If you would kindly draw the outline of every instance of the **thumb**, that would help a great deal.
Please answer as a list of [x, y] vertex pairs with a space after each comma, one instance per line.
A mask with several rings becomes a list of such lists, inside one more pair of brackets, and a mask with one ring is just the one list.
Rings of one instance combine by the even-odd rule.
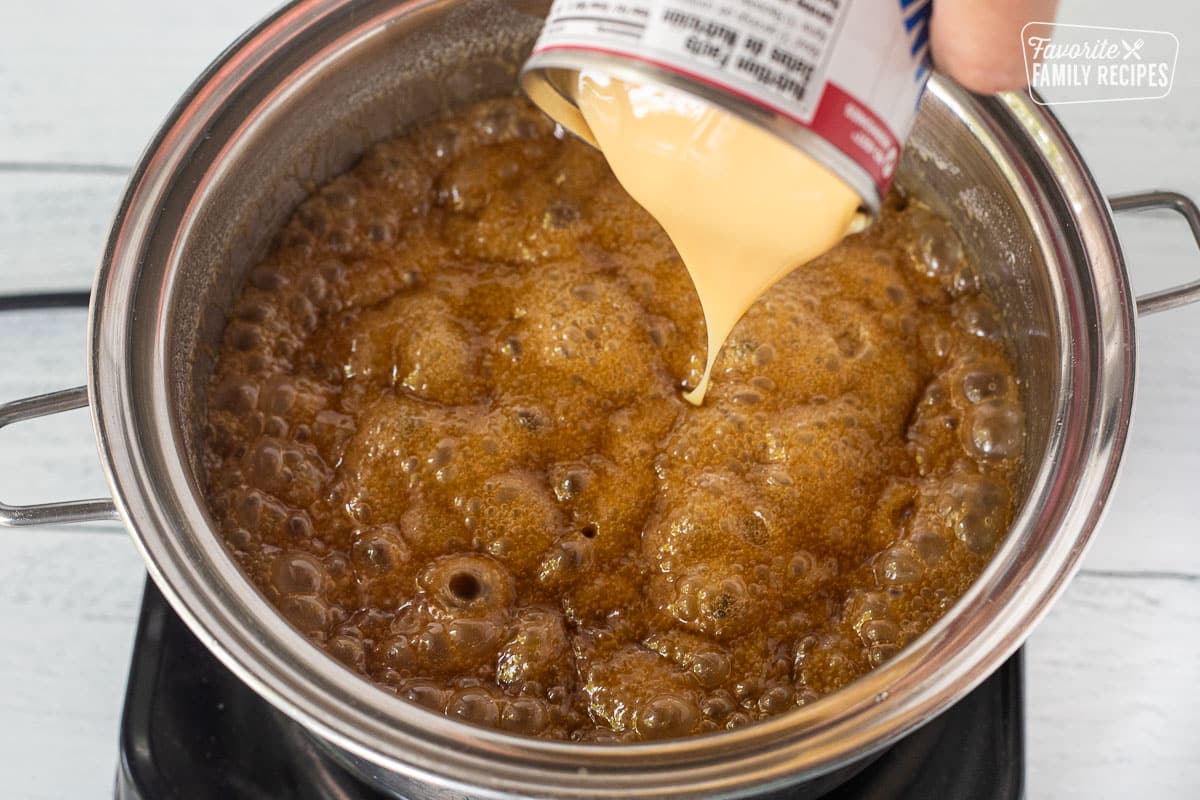
[[931, 25], [931, 44], [934, 66], [974, 92], [988, 93], [1019, 88], [1027, 84], [1020, 29], [1030, 21], [1052, 21], [1058, 0], [934, 0]]

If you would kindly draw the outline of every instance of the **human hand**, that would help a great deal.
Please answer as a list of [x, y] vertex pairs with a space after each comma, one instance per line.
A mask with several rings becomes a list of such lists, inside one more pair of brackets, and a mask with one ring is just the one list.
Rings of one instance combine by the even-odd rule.
[[931, 25], [931, 47], [934, 66], [974, 92], [988, 93], [1020, 88], [1026, 85], [1026, 78], [1021, 29], [1030, 21], [1053, 21], [1058, 0], [934, 0]]

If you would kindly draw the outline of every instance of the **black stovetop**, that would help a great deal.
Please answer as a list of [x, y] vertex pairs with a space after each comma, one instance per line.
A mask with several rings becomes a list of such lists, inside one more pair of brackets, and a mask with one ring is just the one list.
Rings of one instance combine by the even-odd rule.
[[[379, 800], [383, 798], [329, 761], [294, 724], [251, 691], [214, 658], [185, 627], [152, 584], [147, 582], [135, 645], [121, 729], [120, 762], [116, 788], [117, 800]], [[897, 743], [846, 783], [822, 796], [830, 800], [956, 799], [1004, 800], [1023, 796], [1024, 762], [1023, 666], [1019, 652], [978, 688], [951, 709]]]

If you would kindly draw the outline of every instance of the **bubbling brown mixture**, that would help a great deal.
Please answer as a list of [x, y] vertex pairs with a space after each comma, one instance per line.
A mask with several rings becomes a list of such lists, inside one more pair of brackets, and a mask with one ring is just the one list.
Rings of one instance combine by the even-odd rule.
[[503, 98], [373, 147], [353, 170], [319, 189], [296, 211], [269, 257], [251, 272], [228, 322], [210, 394], [205, 460], [212, 508], [234, 557], [280, 612], [328, 653], [389, 691], [455, 718], [520, 734], [585, 741], [625, 741], [674, 737], [740, 726], [808, 703], [880, 665], [936, 621], [981, 571], [1009, 525], [1025, 433], [1017, 386], [994, 308], [981, 294], [954, 231], [923, 207], [893, 196], [879, 223], [777, 284], [747, 313], [721, 353], [707, 401], [695, 408], [680, 397], [705, 364], [703, 318], [687, 273], [660, 227], [622, 191], [597, 151], [566, 137], [523, 101]]

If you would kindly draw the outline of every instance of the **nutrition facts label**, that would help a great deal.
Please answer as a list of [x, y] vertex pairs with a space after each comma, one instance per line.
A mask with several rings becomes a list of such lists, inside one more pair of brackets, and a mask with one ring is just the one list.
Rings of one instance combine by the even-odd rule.
[[533, 54], [573, 50], [616, 55], [660, 68], [750, 101], [820, 134], [863, 166], [880, 187], [886, 188], [898, 158], [900, 144], [910, 128], [928, 74], [927, 35], [930, 0], [555, 0]]

